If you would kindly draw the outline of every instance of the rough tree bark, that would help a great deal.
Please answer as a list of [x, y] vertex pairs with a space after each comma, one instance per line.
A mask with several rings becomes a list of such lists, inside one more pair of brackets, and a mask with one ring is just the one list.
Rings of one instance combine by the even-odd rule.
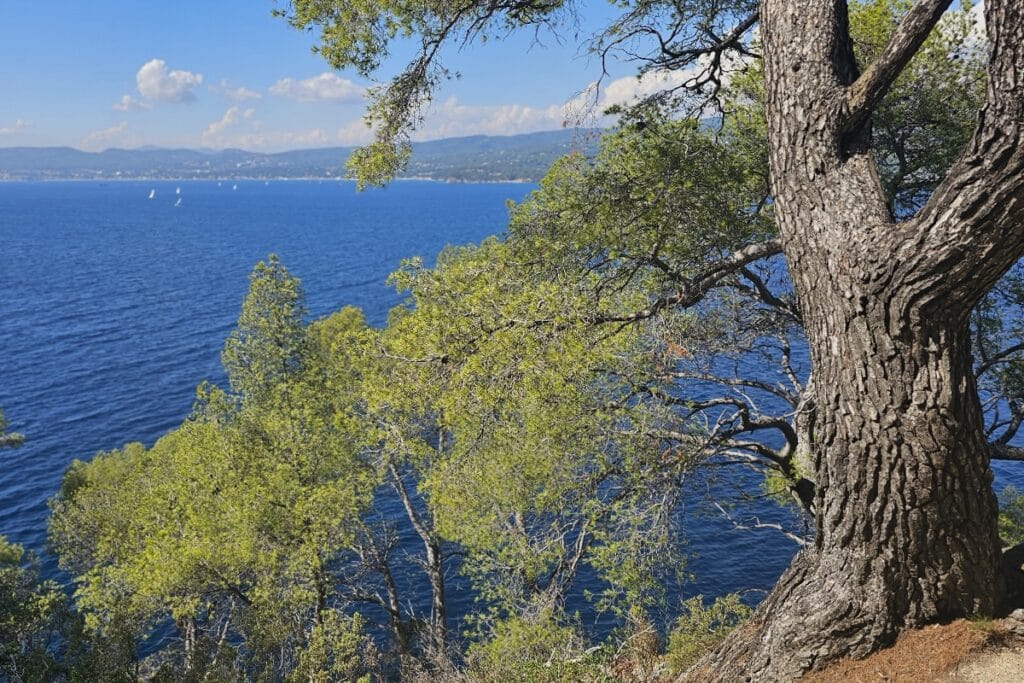
[[893, 641], [900, 631], [950, 617], [993, 614], [1003, 592], [989, 458], [971, 360], [967, 321], [973, 305], [1024, 252], [1024, 1], [984, 0], [990, 59], [987, 99], [971, 142], [926, 206], [911, 220], [897, 224], [890, 216], [871, 151], [870, 113], [951, 1], [918, 0], [878, 60], [859, 75], [849, 43], [846, 0], [762, 0], [761, 13], [773, 195], [783, 246], [800, 304], [813, 365], [816, 417], [814, 452], [816, 535], [813, 546], [800, 553], [749, 622], [688, 674], [692, 680], [751, 681], [790, 680], [843, 656], [861, 657]]

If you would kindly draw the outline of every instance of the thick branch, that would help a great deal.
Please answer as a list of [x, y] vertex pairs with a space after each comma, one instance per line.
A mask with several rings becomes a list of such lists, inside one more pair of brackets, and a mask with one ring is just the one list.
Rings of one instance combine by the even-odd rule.
[[1014, 461], [1024, 462], [1024, 448], [993, 444], [991, 450], [991, 458], [995, 460]]
[[903, 240], [898, 248], [896, 282], [913, 283], [912, 297], [939, 302], [942, 309], [925, 313], [967, 316], [972, 307], [1024, 253], [1024, 4], [1017, 0], [986, 0], [985, 13], [990, 55], [985, 103], [971, 142], [916, 219], [900, 225]]
[[848, 117], [843, 130], [848, 131], [856, 129], [866, 120], [888, 92], [894, 82], [919, 49], [950, 4], [952, 0], [918, 0], [904, 17], [877, 58], [859, 78], [849, 87], [847, 97]]
[[749, 245], [738, 250], [718, 261], [709, 264], [701, 271], [681, 284], [675, 294], [657, 299], [644, 310], [630, 314], [613, 316], [599, 316], [590, 321], [597, 324], [613, 322], [630, 323], [652, 318], [662, 311], [675, 307], [689, 307], [697, 304], [706, 296], [708, 292], [726, 276], [737, 272], [750, 263], [781, 253], [782, 247], [778, 238], [763, 242]]

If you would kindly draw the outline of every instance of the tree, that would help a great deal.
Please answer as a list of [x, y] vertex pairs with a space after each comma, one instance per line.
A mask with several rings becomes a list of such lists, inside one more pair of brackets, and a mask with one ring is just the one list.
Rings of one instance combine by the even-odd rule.
[[277, 384], [296, 373], [300, 365], [304, 342], [303, 319], [305, 312], [304, 296], [299, 281], [288, 273], [275, 254], [271, 254], [266, 262], [259, 262], [250, 275], [250, 285], [236, 326], [226, 341], [222, 354], [222, 361], [232, 389], [240, 398], [256, 401]]
[[[355, 678], [372, 658], [373, 648], [366, 640], [361, 616], [348, 613], [343, 587], [344, 556], [362, 533], [362, 518], [379, 480], [373, 466], [362, 456], [361, 435], [351, 423], [355, 361], [368, 339], [362, 314], [344, 309], [327, 322], [305, 326], [299, 313], [302, 294], [297, 281], [276, 259], [256, 266], [238, 325], [223, 355], [235, 394], [201, 384], [193, 416], [148, 449], [138, 443], [69, 466], [59, 495], [51, 503], [50, 537], [64, 568], [75, 575], [78, 602], [91, 632], [103, 638], [130, 624], [137, 643], [171, 623], [178, 638], [146, 664], [167, 680], [259, 678], [318, 681]], [[323, 345], [329, 342], [343, 369], [328, 369]]]
[[[702, 267], [679, 283], [677, 299], [652, 299], [664, 307], [707, 292], [685, 287], [733, 275], [757, 258], [782, 249], [796, 296], [795, 307], [809, 350], [814, 381], [807, 388], [815, 422], [809, 446], [815, 539], [797, 558], [746, 628], [736, 630], [693, 676], [722, 680], [787, 679], [846, 655], [862, 656], [892, 641], [900, 631], [947, 617], [994, 613], [1004, 591], [989, 462], [992, 451], [985, 431], [971, 354], [970, 313], [1024, 252], [1024, 146], [1021, 141], [1024, 118], [1024, 5], [1010, 0], [987, 0], [984, 11], [988, 48], [984, 102], [969, 141], [943, 178], [922, 178], [924, 189], [892, 204], [880, 179], [878, 148], [888, 132], [879, 108], [951, 4], [949, 0], [922, 0], [904, 5], [887, 40], [870, 63], [859, 63], [851, 38], [849, 9], [843, 0], [695, 2], [622, 2], [622, 14], [595, 42], [598, 52], [622, 50], [641, 59], [641, 71], [694, 69], [683, 88], [659, 94], [655, 102], [668, 109], [717, 101], [730, 59], [759, 56], [763, 63], [766, 152], [778, 242], [750, 243]], [[557, 21], [569, 3], [490, 0], [415, 3], [377, 2], [343, 3], [294, 1], [289, 19], [299, 27], [321, 27], [322, 50], [332, 64], [372, 72], [396, 34], [418, 34], [423, 48], [406, 71], [377, 93], [369, 118], [378, 140], [353, 158], [363, 180], [384, 181], [407, 157], [407, 135], [444, 71], [434, 63], [441, 43]], [[756, 25], [760, 36], [756, 50], [750, 39]]]
[[[462, 570], [472, 577], [479, 595], [490, 607], [476, 617], [482, 621], [527, 613], [559, 613], [578, 574], [588, 567], [608, 582], [602, 606], [621, 610], [650, 601], [661, 587], [655, 577], [680, 570], [668, 521], [678, 499], [678, 481], [691, 464], [684, 454], [665, 446], [666, 439], [657, 430], [668, 418], [661, 405], [633, 392], [633, 378], [648, 375], [651, 360], [641, 337], [628, 327], [612, 335], [587, 323], [582, 314], [588, 303], [586, 282], [566, 286], [537, 277], [535, 264], [524, 263], [513, 243], [490, 239], [477, 246], [445, 250], [432, 270], [412, 258], [391, 279], [410, 295], [406, 305], [394, 310], [382, 338], [387, 379], [370, 393], [371, 406], [384, 427], [382, 445], [392, 458], [410, 465], [424, 495], [434, 531], [463, 550]], [[516, 322], [529, 321], [526, 330]]]
[[62, 667], [55, 656], [70, 616], [67, 599], [59, 585], [52, 581], [39, 580], [36, 558], [26, 553], [22, 547], [9, 542], [0, 535], [0, 671], [5, 680], [19, 681], [34, 680], [54, 680], [61, 672]]

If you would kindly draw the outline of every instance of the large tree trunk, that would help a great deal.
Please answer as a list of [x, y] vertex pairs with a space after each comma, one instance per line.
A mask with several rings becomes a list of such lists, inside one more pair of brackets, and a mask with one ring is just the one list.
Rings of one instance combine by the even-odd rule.
[[889, 215], [870, 148], [870, 111], [949, 2], [920, 0], [878, 63], [859, 75], [851, 53], [843, 0], [763, 0], [761, 12], [773, 194], [782, 241], [801, 308], [813, 365], [817, 441], [811, 445], [817, 482], [815, 545], [800, 553], [751, 621], [689, 673], [695, 680], [752, 681], [789, 680], [843, 656], [863, 656], [893, 641], [901, 630], [956, 616], [993, 614], [1002, 594], [996, 506], [970, 352], [968, 318], [973, 305], [1024, 251], [1024, 152], [1021, 147], [1024, 112], [1024, 9], [1020, 0], [987, 0], [986, 12], [992, 52], [987, 103], [973, 141], [929, 203], [913, 220], [896, 224]]
[[863, 656], [894, 640], [901, 630], [956, 616], [993, 613], [1001, 592], [995, 499], [971, 366], [966, 325], [963, 320], [886, 319], [891, 301], [880, 301], [861, 311], [832, 289], [828, 272], [821, 272], [820, 289], [815, 296], [815, 325], [808, 330], [816, 376], [819, 423], [815, 445], [817, 532], [814, 545], [800, 554], [748, 626], [709, 662], [704, 677], [726, 681], [790, 680], [805, 671], [841, 656]]

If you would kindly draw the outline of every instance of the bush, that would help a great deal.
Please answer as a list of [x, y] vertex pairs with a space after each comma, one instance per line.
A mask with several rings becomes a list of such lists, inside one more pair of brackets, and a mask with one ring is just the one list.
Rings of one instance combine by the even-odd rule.
[[738, 595], [734, 593], [717, 598], [710, 606], [704, 607], [703, 596], [696, 596], [683, 603], [682, 615], [677, 621], [668, 637], [667, 657], [669, 668], [674, 673], [680, 673], [686, 670], [721, 641], [752, 614], [752, 609], [742, 603]]
[[586, 643], [576, 626], [560, 622], [549, 610], [529, 617], [512, 617], [498, 622], [493, 629], [493, 635], [487, 640], [472, 646], [468, 653], [468, 680], [489, 683], [572, 683], [601, 680], [603, 676], [596, 650], [587, 648]]
[[1009, 547], [1024, 543], [1024, 495], [1013, 486], [1005, 487], [1000, 496], [1000, 512], [998, 524], [1000, 538], [1004, 546]]

